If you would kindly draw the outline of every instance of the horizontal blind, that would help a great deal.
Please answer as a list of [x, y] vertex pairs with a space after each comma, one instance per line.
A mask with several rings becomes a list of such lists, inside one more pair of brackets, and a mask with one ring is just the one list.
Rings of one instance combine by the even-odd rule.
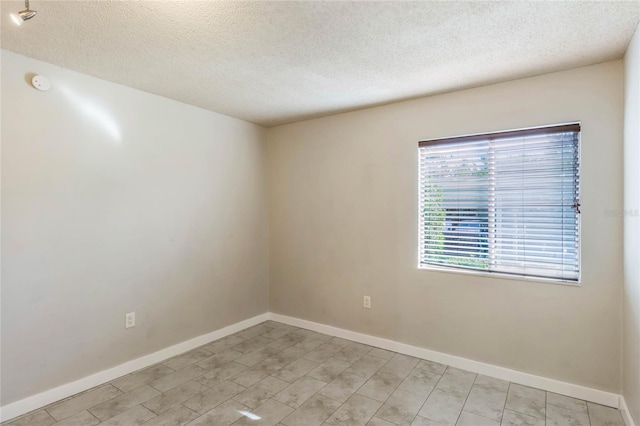
[[567, 125], [423, 142], [419, 144], [420, 168], [420, 210], [419, 261], [421, 265], [437, 265], [485, 271], [577, 281], [579, 274], [579, 124]]

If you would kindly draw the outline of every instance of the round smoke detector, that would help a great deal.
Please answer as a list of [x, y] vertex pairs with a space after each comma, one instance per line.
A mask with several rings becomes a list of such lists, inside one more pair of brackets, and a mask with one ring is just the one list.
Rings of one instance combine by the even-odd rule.
[[47, 91], [51, 88], [51, 84], [48, 78], [44, 76], [40, 75], [35, 75], [32, 79], [32, 84], [35, 89], [42, 91]]

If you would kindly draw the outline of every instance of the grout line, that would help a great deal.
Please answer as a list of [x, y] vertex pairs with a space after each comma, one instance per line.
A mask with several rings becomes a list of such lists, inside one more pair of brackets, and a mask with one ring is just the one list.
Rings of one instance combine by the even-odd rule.
[[[410, 373], [410, 371], [404, 379], [403, 377], [402, 380], [399, 385], [394, 388], [394, 389], [385, 400], [380, 407], [376, 412], [371, 418], [375, 417], [382, 407], [383, 407], [393, 394], [398, 388]], [[398, 353], [394, 353], [394, 356], [393, 356], [382, 366], [377, 370], [379, 371], [387, 365]], [[417, 357], [418, 361], [415, 366], [417, 366], [420, 360]], [[411, 371], [413, 371], [413, 367], [412, 369]]]
[[415, 417], [414, 418], [418, 416], [420, 412], [427, 402], [432, 393], [436, 390], [438, 385], [444, 376], [450, 366], [443, 364], [441, 364], [445, 366], [445, 368], [440, 375], [439, 379], [437, 381], [432, 388], [424, 402], [419, 409]]
[[[426, 397], [424, 402], [421, 405], [418, 410], [415, 416], [413, 417], [412, 422], [413, 423], [419, 415], [420, 412], [424, 406], [427, 402], [430, 396], [431, 395], [442, 378], [447, 368], [446, 366], [445, 369], [440, 375], [439, 373], [439, 378], [429, 392]], [[438, 374], [436, 373], [432, 373], [436, 375]], [[416, 366], [414, 369], [419, 367]], [[431, 373], [433, 372], [428, 372]]]
[[[571, 408], [547, 402], [546, 401], [546, 405], [549, 405], [566, 410], [573, 412], [578, 413], [584, 414], [584, 411], [575, 410]], [[587, 403], [586, 402], [586, 401], [575, 398], [574, 399]], [[614, 407], [609, 407], [612, 408]]]
[[[506, 396], [505, 399], [505, 403], [503, 404], [503, 408], [501, 414], [500, 419], [496, 420], [493, 418], [488, 417], [484, 415], [467, 411], [466, 412], [495, 422], [496, 421], [500, 423], [501, 423], [505, 408], [506, 404]], [[475, 386], [475, 382], [477, 381], [477, 377], [481, 374], [477, 374], [471, 389], [469, 393], [469, 395]], [[489, 391], [496, 392], [500, 392], [502, 391], [497, 391], [492, 389], [488, 389]], [[508, 388], [509, 389], [511, 383], [509, 382], [507, 383], [509, 384]], [[482, 390], [482, 386], [478, 388]], [[508, 389], [507, 391], [506, 393], [508, 397]], [[462, 411], [464, 411], [464, 405]], [[465, 400], [465, 404], [466, 406], [466, 402]]]
[[463, 411], [473, 387], [473, 385], [477, 379], [478, 374], [476, 373], [475, 372], [474, 382], [470, 388], [465, 398], [465, 400], [463, 404], [459, 414], [456, 420], [456, 426], [459, 421], [461, 414], [462, 416]]
[[[331, 412], [323, 422], [324, 425], [324, 422], [333, 416], [333, 414], [339, 410], [344, 404], [345, 403], [341, 403], [336, 409]], [[314, 396], [319, 395], [319, 394], [317, 391], [311, 398]], [[332, 398], [325, 397], [325, 398], [330, 399]], [[280, 423], [284, 420], [285, 419], [282, 419]], [[322, 395], [321, 395], [319, 396], [324, 396]], [[294, 412], [290, 413], [293, 414], [293, 413]], [[338, 402], [337, 400], [336, 402]], [[306, 401], [305, 402], [306, 404]]]
[[501, 416], [500, 420], [500, 424], [502, 424], [502, 420], [503, 420], [507, 402], [511, 385], [511, 382], [508, 382], [508, 385], [505, 400], [503, 407]]

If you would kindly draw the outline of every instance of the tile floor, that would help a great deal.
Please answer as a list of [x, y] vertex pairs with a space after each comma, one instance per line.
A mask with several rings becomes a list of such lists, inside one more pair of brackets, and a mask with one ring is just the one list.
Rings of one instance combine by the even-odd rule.
[[615, 409], [523, 386], [314, 332], [268, 321], [64, 400], [9, 422], [10, 426], [154, 425], [276, 425], [283, 426], [401, 425], [424, 426], [450, 425], [467, 426], [520, 425], [625, 426], [620, 412]]

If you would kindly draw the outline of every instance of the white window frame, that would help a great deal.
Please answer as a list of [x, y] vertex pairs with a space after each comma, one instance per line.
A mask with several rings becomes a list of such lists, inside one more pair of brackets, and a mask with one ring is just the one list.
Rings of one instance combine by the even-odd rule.
[[[417, 266], [418, 270], [448, 273], [477, 277], [502, 279], [519, 281], [566, 285], [576, 287], [581, 287], [582, 279], [582, 214], [578, 214], [577, 224], [578, 234], [578, 246], [577, 250], [578, 262], [578, 275], [577, 280], [569, 279], [546, 277], [469, 269], [461, 267], [430, 264], [422, 264], [420, 255], [421, 245], [420, 231], [422, 224], [421, 214], [422, 206], [420, 200], [421, 183], [420, 174], [421, 170], [420, 163], [420, 149], [418, 146], [417, 153], [418, 172], [417, 193], [417, 209], [418, 215], [417, 219], [418, 229], [417, 235], [418, 239], [417, 244]], [[576, 124], [580, 126], [580, 131], [578, 134], [578, 161], [577, 174], [579, 177], [577, 191], [579, 200], [581, 199], [582, 191], [582, 125], [580, 121], [567, 122], [504, 130], [467, 134], [448, 137], [420, 139], [423, 141], [438, 141], [458, 138], [494, 135], [517, 131], [542, 129], [551, 127]]]

